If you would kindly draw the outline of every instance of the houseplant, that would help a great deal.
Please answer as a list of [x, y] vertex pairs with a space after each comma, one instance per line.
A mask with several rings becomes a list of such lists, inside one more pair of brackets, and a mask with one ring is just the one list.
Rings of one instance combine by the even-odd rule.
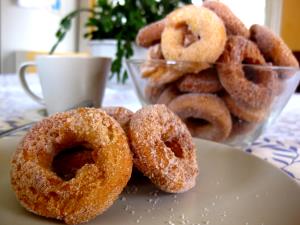
[[71, 26], [71, 22], [79, 13], [88, 12], [91, 14], [86, 23], [86, 27], [89, 28], [84, 37], [91, 40], [108, 39], [117, 39], [117, 49], [115, 58], [112, 64], [111, 73], [117, 76], [117, 81], [124, 83], [128, 77], [127, 71], [122, 72], [122, 60], [125, 58], [130, 58], [133, 54], [132, 44], [135, 40], [136, 35], [139, 29], [145, 25], [163, 18], [164, 17], [175, 8], [181, 5], [191, 3], [191, 0], [122, 0], [97, 0], [94, 8], [86, 9], [79, 9], [72, 12], [67, 15], [61, 20], [59, 28], [56, 33], [57, 41], [51, 49], [50, 53], [53, 53], [58, 45], [64, 38]]

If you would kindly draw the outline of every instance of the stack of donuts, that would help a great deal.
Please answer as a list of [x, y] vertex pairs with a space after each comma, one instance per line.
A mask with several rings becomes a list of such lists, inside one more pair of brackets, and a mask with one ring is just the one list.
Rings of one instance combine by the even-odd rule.
[[268, 116], [273, 101], [284, 89], [284, 82], [294, 74], [282, 71], [278, 73], [273, 70], [271, 66], [300, 67], [298, 62], [283, 40], [266, 27], [259, 25], [252, 25], [249, 30], [233, 13], [227, 6], [218, 1], [205, 1], [202, 6], [188, 5], [177, 9], [158, 22], [148, 25], [140, 30], [136, 39], [138, 45], [148, 48], [148, 59], [141, 67], [142, 77], [148, 80], [147, 85], [144, 91], [147, 101], [152, 104], [165, 104], [185, 122], [191, 133], [195, 137], [203, 138], [216, 141], [227, 141], [239, 134], [250, 132]]
[[36, 214], [46, 217], [61, 220], [68, 224], [76, 224], [86, 222], [107, 210], [119, 196], [131, 176], [133, 165], [147, 177], [161, 190], [171, 193], [179, 193], [184, 192], [194, 187], [198, 173], [195, 148], [192, 138], [185, 124], [171, 111], [165, 105], [152, 105], [141, 109], [135, 113], [121, 107], [113, 107], [100, 109], [90, 108], [83, 108], [56, 114], [43, 120], [35, 125], [23, 138], [12, 158], [11, 167], [11, 184], [17, 198], [23, 207]]

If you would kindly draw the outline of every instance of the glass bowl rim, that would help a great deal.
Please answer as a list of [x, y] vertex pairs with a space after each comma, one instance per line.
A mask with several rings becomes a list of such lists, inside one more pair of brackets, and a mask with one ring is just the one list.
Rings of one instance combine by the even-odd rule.
[[217, 62], [213, 63], [207, 62], [187, 61], [172, 60], [156, 59], [141, 59], [134, 58], [130, 59], [126, 59], [126, 63], [138, 65], [147, 62], [151, 62], [163, 65], [171, 65], [169, 66], [175, 65], [182, 64], [180, 65], [189, 64], [205, 64], [209, 67], [215, 66], [236, 65], [255, 68], [260, 69], [265, 68], [263, 69], [280, 70], [291, 70], [296, 72], [300, 71], [300, 67], [280, 66], [273, 65], [265, 64], [267, 65], [256, 64], [236, 63], [225, 63]]

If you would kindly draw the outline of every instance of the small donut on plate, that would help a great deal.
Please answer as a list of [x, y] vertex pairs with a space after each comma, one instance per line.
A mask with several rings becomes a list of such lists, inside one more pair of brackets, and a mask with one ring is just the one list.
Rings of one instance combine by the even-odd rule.
[[245, 107], [244, 105], [238, 103], [228, 95], [226, 95], [222, 97], [222, 98], [229, 110], [232, 114], [241, 119], [248, 122], [260, 122], [265, 119], [266, 115], [267, 117], [268, 108], [254, 109], [249, 107]]
[[134, 157], [134, 165], [160, 189], [167, 192], [174, 193], [184, 192], [195, 186], [196, 178], [198, 171], [195, 148], [192, 138], [185, 124], [172, 112], [165, 105], [151, 105], [143, 108], [135, 113], [130, 121], [129, 136]]
[[133, 112], [126, 108], [122, 107], [115, 107], [111, 106], [113, 107], [103, 107], [102, 110], [103, 110], [109, 115], [112, 117], [119, 123], [126, 133], [127, 133], [128, 128], [130, 120], [133, 114]]
[[[173, 11], [167, 17], [166, 24], [161, 37], [161, 45], [164, 58], [168, 60], [199, 62], [207, 62], [212, 63], [216, 61], [222, 53], [224, 49], [227, 37], [224, 24], [220, 18], [212, 11], [206, 8], [193, 5], [188, 5]], [[185, 30], [189, 30], [198, 40], [187, 46], [184, 46], [184, 41], [186, 33]], [[187, 27], [186, 29], [182, 28]]]
[[223, 88], [219, 80], [216, 69], [214, 68], [211, 68], [204, 70], [197, 74], [188, 74], [183, 77], [178, 83], [177, 85], [179, 90], [182, 92], [203, 93], [214, 93], [219, 91]]
[[181, 95], [174, 99], [169, 103], [168, 107], [180, 117], [187, 125], [193, 137], [202, 138], [215, 141], [222, 141], [226, 139], [229, 135], [231, 130], [232, 124], [230, 113], [223, 101], [215, 95], [211, 94], [199, 94], [193, 93], [191, 94], [187, 94]]
[[141, 46], [144, 47], [148, 47], [160, 41], [162, 32], [163, 32], [165, 25], [165, 19], [163, 19], [156, 22], [150, 24], [139, 30], [139, 31], [136, 38], [136, 43]]
[[[224, 52], [218, 61], [217, 68], [220, 81], [222, 85], [232, 98], [241, 103], [252, 108], [263, 108], [270, 104], [272, 100], [274, 92], [273, 89], [278, 75], [269, 68], [258, 65], [267, 65], [257, 46], [253, 42], [248, 40], [241, 36], [229, 36]], [[257, 64], [255, 65], [247, 65], [248, 64]], [[240, 63], [247, 63], [243, 65]]]
[[207, 8], [211, 10], [217, 14], [223, 21], [228, 35], [238, 35], [243, 36], [246, 38], [250, 37], [249, 36], [249, 31], [240, 19], [236, 16], [234, 14], [225, 4], [218, 1], [210, 0], [204, 2], [202, 6]]
[[[132, 167], [132, 158], [126, 136], [123, 130], [117, 122], [100, 109], [86, 108], [80, 108], [70, 111], [56, 114], [39, 122], [26, 134], [12, 158], [11, 171], [11, 183], [16, 196], [22, 205], [28, 210], [36, 214], [50, 218], [61, 220], [68, 224], [75, 224], [86, 222], [105, 211], [117, 198], [127, 183], [131, 175]], [[77, 170], [74, 177], [68, 177], [69, 180], [65, 180], [53, 171], [53, 159], [60, 153], [71, 151], [73, 147], [81, 148], [85, 149], [85, 153], [89, 153], [88, 160], [81, 168]]]

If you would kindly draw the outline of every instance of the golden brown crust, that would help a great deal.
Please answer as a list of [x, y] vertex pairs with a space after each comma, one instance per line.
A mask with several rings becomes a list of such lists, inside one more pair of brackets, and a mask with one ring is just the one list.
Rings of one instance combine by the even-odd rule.
[[[242, 65], [241, 63], [261, 65], [265, 65], [266, 63], [257, 46], [252, 42], [241, 36], [229, 36], [225, 49], [219, 60], [220, 63], [217, 66], [219, 78], [222, 85], [232, 98], [241, 103], [252, 108], [263, 108], [267, 106], [271, 103], [273, 96], [273, 89], [277, 75], [274, 74], [271, 69], [260, 67], [259, 66], [253, 67]], [[250, 80], [246, 77], [250, 75], [252, 80]]]
[[179, 90], [182, 92], [203, 93], [214, 93], [219, 91], [223, 89], [223, 88], [218, 78], [217, 72], [215, 68], [210, 68], [205, 70], [204, 70], [197, 74], [188, 74], [183, 77], [178, 83], [177, 85]]
[[[223, 52], [227, 37], [224, 25], [221, 19], [212, 11], [206, 8], [193, 5], [188, 5], [174, 11], [167, 16], [166, 25], [161, 37], [161, 45], [163, 54], [165, 59], [170, 60], [201, 62], [208, 62], [212, 63], [216, 61]], [[201, 38], [188, 46], [184, 46], [184, 42], [186, 31], [181, 27], [185, 25], [194, 36]]]
[[[229, 135], [231, 130], [232, 125], [230, 113], [227, 108], [223, 101], [218, 97], [214, 95], [210, 94], [185, 94], [178, 97], [171, 101], [168, 107], [174, 112], [184, 121], [185, 121], [192, 135], [192, 136], [216, 141], [222, 141], [226, 139]], [[195, 119], [201, 119], [209, 122], [204, 124], [199, 124], [195, 121], [189, 122], [190, 118]]]
[[166, 107], [163, 105], [152, 105], [143, 108], [135, 113], [131, 120], [130, 124], [129, 135], [133, 153], [134, 153], [134, 165], [158, 187], [162, 190], [168, 192], [175, 193], [187, 191], [195, 185], [196, 177], [198, 173], [198, 168], [196, 158], [195, 147], [193, 143], [191, 135], [186, 127], [179, 118]]
[[[132, 159], [126, 136], [119, 124], [100, 109], [82, 108], [72, 111], [56, 114], [37, 123], [27, 134], [19, 145], [12, 159], [11, 176], [11, 183], [17, 197], [22, 205], [28, 210], [36, 214], [47, 217], [62, 220], [68, 224], [76, 224], [90, 220], [107, 209], [116, 199], [123, 189], [130, 177], [132, 169]], [[63, 180], [52, 171], [51, 164], [54, 156], [64, 149], [75, 146], [79, 144], [91, 149], [94, 164], [86, 164], [78, 170], [75, 177], [67, 181]]]
[[255, 42], [262, 53], [268, 62], [272, 62], [274, 65], [281, 66], [295, 67], [298, 68], [299, 64], [297, 60], [290, 49], [289, 48], [280, 37], [279, 37], [268, 28], [260, 25], [255, 24], [251, 26], [250, 31], [250, 36], [251, 40]]
[[268, 111], [267, 108], [257, 109], [250, 108], [238, 103], [228, 95], [226, 95], [221, 98], [224, 100], [224, 101], [230, 112], [237, 117], [245, 121], [250, 122], [259, 122], [265, 119], [266, 116]]
[[203, 6], [215, 12], [223, 21], [228, 35], [238, 35], [243, 36], [246, 38], [250, 37], [249, 36], [249, 31], [240, 19], [234, 15], [234, 13], [224, 4], [218, 1], [211, 0], [213, 1], [208, 0], [203, 3]]

